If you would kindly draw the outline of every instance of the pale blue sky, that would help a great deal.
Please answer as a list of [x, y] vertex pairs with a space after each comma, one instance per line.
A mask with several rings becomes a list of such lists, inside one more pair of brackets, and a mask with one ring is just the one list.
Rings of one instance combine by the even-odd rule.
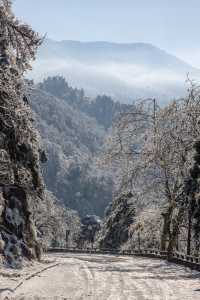
[[43, 34], [47, 33], [48, 37], [58, 40], [106, 41], [125, 42], [149, 42], [187, 61], [195, 66], [200, 68], [200, 0], [14, 0], [14, 10], [19, 17], [33, 26], [33, 28]]

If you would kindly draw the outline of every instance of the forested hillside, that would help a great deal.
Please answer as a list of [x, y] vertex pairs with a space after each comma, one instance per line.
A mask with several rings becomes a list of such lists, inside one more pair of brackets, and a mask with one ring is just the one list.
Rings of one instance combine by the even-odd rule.
[[128, 111], [132, 108], [133, 103], [130, 105], [121, 103], [113, 100], [112, 98], [105, 95], [98, 95], [95, 99], [87, 97], [83, 89], [74, 88], [69, 85], [64, 77], [58, 76], [49, 77], [42, 82], [38, 84], [39, 89], [43, 90], [57, 97], [62, 99], [70, 105], [89, 116], [95, 119], [98, 124], [102, 126], [107, 130], [112, 126], [114, 120], [120, 113]]
[[43, 170], [44, 175], [47, 186], [66, 206], [76, 210], [82, 215], [89, 213], [94, 213], [102, 215], [105, 207], [111, 199], [112, 191], [106, 182], [106, 178], [97, 172], [92, 173], [92, 166], [94, 157], [103, 142], [104, 130], [98, 127], [95, 120], [88, 118], [87, 116], [76, 110], [67, 103], [41, 90], [36, 89], [32, 89], [31, 94], [31, 101], [34, 112], [35, 111], [41, 135], [43, 139], [42, 141], [48, 157], [48, 161]]
[[94, 99], [90, 99], [85, 96], [84, 91], [70, 87], [66, 81], [61, 77], [52, 77], [35, 86], [29, 83], [28, 91], [30, 95], [31, 105], [36, 115], [39, 130], [42, 137], [42, 141], [48, 157], [47, 163], [43, 169], [44, 176], [47, 186], [65, 206], [78, 211], [81, 216], [88, 214], [95, 214], [103, 217], [105, 208], [112, 199], [112, 179], [108, 172], [103, 171], [97, 164], [97, 159], [101, 152], [104, 142], [105, 137], [115, 118], [123, 111], [127, 111], [132, 105], [123, 105], [119, 103], [115, 103], [112, 99], [106, 96], [99, 96]]

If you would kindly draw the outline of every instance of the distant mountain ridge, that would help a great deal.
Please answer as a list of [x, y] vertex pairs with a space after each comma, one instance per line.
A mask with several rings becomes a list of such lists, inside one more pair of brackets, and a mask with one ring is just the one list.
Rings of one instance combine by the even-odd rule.
[[[64, 58], [73, 58], [77, 60], [85, 59], [91, 62], [91, 61], [95, 60], [98, 64], [101, 61], [96, 61], [96, 59], [102, 58], [104, 60], [112, 61], [117, 61], [140, 64], [140, 63], [144, 63], [144, 59], [146, 59], [145, 63], [152, 65], [154, 64], [157, 65], [163, 64], [163, 62], [168, 63], [174, 63], [171, 67], [177, 66], [182, 69], [191, 69], [195, 70], [196, 69], [184, 61], [149, 43], [116, 43], [103, 41], [91, 42], [83, 42], [70, 40], [56, 41], [47, 39], [42, 47], [39, 52], [39, 56], [45, 54], [47, 47], [53, 51], [52, 55], [53, 54], [62, 54]], [[149, 57], [150, 54], [156, 54], [157, 54], [156, 60], [153, 56]], [[137, 51], [137, 59], [138, 60], [134, 62], [135, 57], [134, 56]], [[62, 53], [59, 51], [65, 51]], [[123, 53], [126, 56], [122, 56]], [[45, 51], [43, 54], [43, 49]]]
[[30, 76], [39, 81], [47, 76], [62, 75], [66, 78], [70, 85], [74, 85], [78, 87], [83, 87], [90, 96], [95, 96], [98, 94], [106, 94], [122, 102], [131, 102], [137, 98], [156, 97], [163, 101], [170, 100], [170, 98], [179, 97], [183, 96], [185, 91], [185, 82], [188, 72], [192, 78], [197, 79], [200, 75], [200, 71], [182, 60], [150, 44], [144, 43], [137, 43], [125, 44], [106, 42], [55, 41], [46, 39], [39, 50], [38, 57], [33, 70]]

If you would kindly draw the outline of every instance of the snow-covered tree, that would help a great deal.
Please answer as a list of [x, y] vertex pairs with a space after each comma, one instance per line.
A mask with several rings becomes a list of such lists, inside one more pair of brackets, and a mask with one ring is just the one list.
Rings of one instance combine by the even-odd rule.
[[0, 232], [0, 240], [4, 241], [4, 246], [1, 250], [7, 262], [15, 266], [20, 266], [23, 256], [30, 258], [40, 258], [41, 252], [32, 218], [32, 203], [34, 202], [39, 204], [43, 195], [43, 183], [40, 174], [39, 159], [40, 161], [40, 150], [38, 134], [33, 125], [33, 120], [30, 108], [27, 103], [23, 78], [24, 72], [30, 68], [30, 63], [35, 57], [36, 50], [41, 43], [40, 37], [27, 25], [21, 23], [17, 20], [12, 12], [12, 2], [8, 0], [1, 0], [0, 3], [0, 163]]
[[[195, 171], [199, 168], [193, 161], [198, 159], [198, 150], [195, 156], [195, 145], [199, 138], [200, 93], [198, 87], [192, 84], [187, 97], [173, 102], [163, 108], [153, 105], [153, 110], [149, 104], [140, 103], [136, 106], [134, 111], [122, 115], [113, 130], [113, 134], [109, 140], [106, 153], [106, 162], [111, 161], [118, 174], [118, 190], [131, 190], [136, 200], [138, 213], [147, 208], [155, 204], [163, 219], [163, 224], [161, 233], [161, 250], [167, 250], [171, 254], [174, 249], [179, 247], [178, 238], [183, 224], [188, 231], [187, 244], [184, 248], [189, 247], [191, 236], [191, 210], [194, 206], [194, 200], [198, 191], [198, 184], [196, 181], [196, 188], [188, 190], [188, 184], [194, 176]], [[160, 224], [159, 218], [157, 218], [158, 224]], [[149, 99], [146, 103], [150, 103]]]

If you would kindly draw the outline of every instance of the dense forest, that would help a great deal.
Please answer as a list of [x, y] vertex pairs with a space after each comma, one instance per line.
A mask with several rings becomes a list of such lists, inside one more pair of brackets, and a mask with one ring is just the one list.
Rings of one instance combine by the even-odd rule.
[[90, 99], [84, 95], [84, 91], [79, 89], [70, 87], [64, 78], [57, 76], [51, 77], [36, 85], [30, 82], [28, 84], [27, 90], [30, 95], [30, 103], [36, 116], [37, 124], [48, 159], [43, 168], [43, 172], [47, 188], [55, 194], [58, 199], [67, 206], [78, 211], [80, 216], [83, 217], [87, 214], [94, 214], [102, 217], [107, 206], [112, 199], [113, 185], [113, 181], [109, 169], [101, 168], [99, 162], [104, 143], [105, 137], [111, 129], [113, 121], [123, 112], [127, 111], [133, 106], [118, 103], [113, 101], [110, 97], [104, 96], [99, 96], [94, 99]]

